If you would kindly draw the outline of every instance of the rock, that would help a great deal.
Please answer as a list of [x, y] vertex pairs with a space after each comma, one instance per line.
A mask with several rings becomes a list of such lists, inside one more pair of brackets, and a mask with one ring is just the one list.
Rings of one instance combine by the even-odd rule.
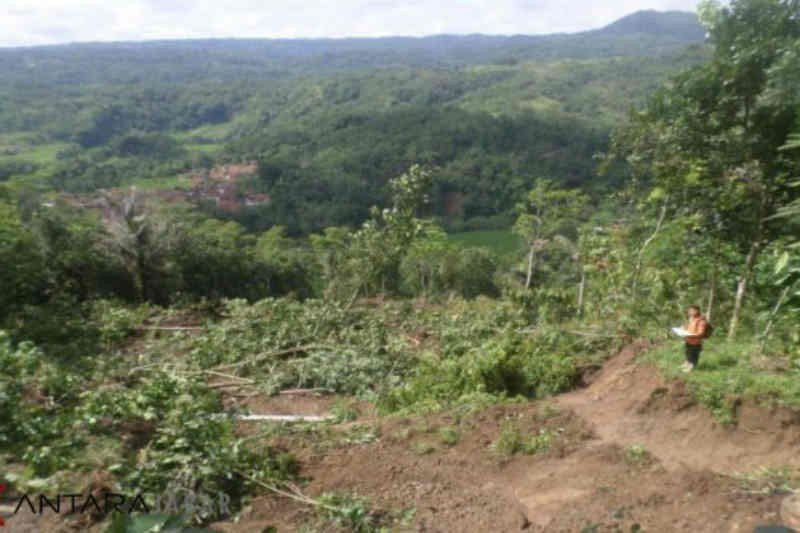
[[800, 494], [793, 494], [785, 498], [782, 503], [780, 513], [783, 524], [796, 530], [800, 530]]

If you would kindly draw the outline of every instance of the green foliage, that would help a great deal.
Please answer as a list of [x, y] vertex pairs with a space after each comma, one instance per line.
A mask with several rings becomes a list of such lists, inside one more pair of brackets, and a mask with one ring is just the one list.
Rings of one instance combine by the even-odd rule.
[[495, 275], [498, 269], [498, 261], [496, 256], [486, 249], [473, 247], [460, 250], [456, 259], [454, 287], [464, 298], [473, 298], [480, 295], [495, 296], [499, 295], [499, 289], [495, 280]]
[[679, 367], [683, 359], [682, 347], [672, 343], [647, 352], [646, 358], [657, 363], [668, 376], [680, 377], [688, 382], [692, 393], [699, 402], [711, 410], [719, 420], [729, 424], [736, 424], [736, 410], [742, 399], [747, 399], [762, 403], [800, 406], [800, 388], [798, 384], [800, 365], [791, 360], [784, 360], [787, 364], [782, 371], [775, 372], [765, 371], [761, 365], [770, 363], [770, 359], [758, 355], [759, 349], [757, 342], [729, 342], [715, 340], [706, 343], [696, 371], [689, 374], [682, 374]]
[[507, 421], [503, 425], [499, 434], [496, 440], [492, 442], [491, 447], [492, 451], [502, 458], [508, 458], [518, 453], [533, 454], [544, 452], [548, 450], [554, 437], [554, 433], [547, 429], [541, 429], [535, 436], [528, 436], [524, 434], [516, 423]]
[[145, 514], [133, 516], [126, 514], [116, 514], [105, 533], [152, 533], [156, 532], [173, 533], [209, 533], [213, 530], [192, 527], [187, 524], [187, 520], [180, 516], [176, 516], [157, 514]]
[[[295, 479], [299, 470], [284, 444], [313, 434], [315, 449], [372, 442], [381, 435], [378, 423], [276, 427], [242, 438], [213, 380], [229, 374], [263, 395], [294, 387], [321, 387], [376, 403], [380, 413], [471, 412], [498, 402], [546, 397], [575, 387], [584, 364], [600, 362], [608, 349], [638, 336], [661, 342], [691, 302], [708, 306], [715, 322], [740, 320], [751, 341], [734, 344], [713, 336], [693, 373], [679, 373], [681, 347], [664, 344], [646, 354], [670, 376], [687, 380], [695, 398], [725, 423], [734, 423], [741, 399], [800, 406], [796, 222], [797, 38], [796, 4], [769, 0], [738, 0], [725, 7], [701, 8], [715, 47], [710, 62], [683, 73], [662, 89], [615, 134], [603, 179], [594, 177], [592, 154], [605, 148], [607, 128], [667, 70], [698, 62], [706, 53], [698, 48], [676, 57], [585, 59], [620, 49], [632, 29], [660, 27], [681, 34], [679, 20], [634, 16], [586, 38], [609, 46], [589, 52], [566, 36], [560, 43], [584, 59], [563, 59], [542, 40], [531, 50], [522, 38], [511, 52], [502, 38], [477, 38], [489, 47], [452, 43], [379, 72], [352, 70], [377, 43], [342, 42], [352, 55], [332, 52], [327, 65], [298, 80], [285, 75], [308, 72], [310, 64], [267, 54], [249, 62], [199, 63], [187, 43], [185, 63], [172, 72], [158, 54], [180, 44], [159, 44], [148, 58], [122, 56], [151, 76], [122, 88], [130, 73], [108, 63], [67, 77], [72, 80], [109, 74], [104, 84], [56, 87], [46, 79], [22, 92], [14, 51], [0, 53], [0, 94], [8, 97], [0, 111], [19, 131], [0, 133], [0, 326], [0, 418], [0, 461], [20, 463], [13, 474], [22, 487], [80, 484], [88, 471], [105, 471], [125, 490], [151, 492], [186, 489], [225, 493], [240, 507], [263, 481]], [[136, 182], [150, 189], [191, 183], [190, 170], [257, 158], [258, 175], [237, 183], [238, 190], [268, 193], [271, 203], [212, 218], [186, 205], [153, 201], [150, 193], [53, 196], [46, 188], [87, 192]], [[374, 532], [397, 524], [400, 514], [373, 510], [364, 498], [330, 493], [311, 501], [322, 527]], [[524, 429], [518, 420], [505, 422], [492, 448], [500, 457], [547, 451], [557, 437], [555, 429]], [[463, 427], [425, 427], [426, 436], [409, 446], [419, 455], [459, 443]], [[175, 518], [154, 516], [114, 520], [118, 531], [180, 527]], [[79, 64], [94, 53], [77, 46], [66, 63], [61, 48], [25, 52], [52, 59], [54, 72]], [[208, 53], [247, 57], [265, 43], [208, 43]], [[350, 422], [360, 415], [354, 399], [331, 407], [337, 422]], [[650, 460], [645, 449], [631, 445], [624, 456], [634, 466]], [[239, 73], [222, 85], [205, 79], [213, 72]], [[165, 329], [185, 319], [203, 328]], [[445, 228], [495, 230], [447, 235]], [[625, 189], [617, 186], [628, 172], [634, 177]]]
[[292, 294], [301, 298], [310, 296], [312, 292], [312, 268], [308, 266], [312, 259], [305, 251], [301, 249], [287, 237], [285, 228], [281, 226], [274, 226], [260, 236], [255, 246], [256, 257], [265, 268], [268, 281], [269, 294]]
[[402, 286], [407, 294], [429, 296], [455, 292], [466, 298], [473, 298], [482, 294], [493, 296], [499, 292], [494, 282], [494, 275], [497, 268], [497, 258], [488, 250], [481, 248], [459, 248], [448, 241], [446, 234], [439, 228], [431, 224], [424, 225], [422, 231], [409, 245], [400, 265], [400, 273], [402, 277]]
[[[106, 381], [103, 387], [87, 387], [87, 383], [103, 374], [93, 374], [91, 367], [59, 365], [30, 344], [22, 343], [15, 347], [4, 333], [0, 339], [0, 403], [3, 425], [8, 428], [0, 440], [0, 453], [16, 455], [26, 468], [18, 482], [23, 485], [47, 478], [50, 483], [58, 483], [54, 475], [100, 468], [110, 472], [126, 491], [158, 495], [167, 490], [189, 489], [229, 495], [234, 509], [252, 489], [251, 479], [283, 479], [296, 475], [297, 469], [292, 456], [263, 445], [257, 448], [245, 444], [234, 432], [234, 422], [224, 414], [219, 396], [197, 378], [187, 379], [160, 372], [130, 375], [118, 381]], [[97, 365], [104, 372], [120, 372], [120, 367]]]
[[8, 131], [0, 136], [0, 180], [79, 192], [151, 182], [155, 184], [215, 163], [260, 159], [260, 178], [248, 188], [271, 194], [272, 205], [243, 209], [232, 216], [253, 231], [284, 224], [292, 235], [318, 232], [331, 225], [358, 225], [368, 217], [370, 205], [385, 203], [390, 194], [388, 180], [417, 162], [438, 166], [431, 210], [450, 225], [475, 229], [509, 227], [510, 210], [534, 175], [547, 175], [570, 185], [584, 183], [599, 191], [612, 181], [592, 179], [593, 154], [605, 147], [608, 128], [670, 71], [705, 58], [701, 45], [684, 52], [684, 45], [702, 43], [703, 35], [692, 15], [678, 13], [679, 23], [661, 23], [677, 14], [658, 14], [657, 21], [642, 13], [644, 27], [623, 25], [581, 36], [533, 37], [436, 37], [410, 40], [340, 41], [333, 50], [322, 42], [273, 43], [268, 41], [236, 42], [149, 43], [140, 51], [111, 44], [85, 48], [44, 48], [22, 52], [9, 50], [0, 56], [0, 120]]
[[800, 472], [792, 468], [787, 466], [775, 468], [762, 466], [752, 471], [736, 473], [735, 477], [739, 480], [743, 492], [747, 494], [760, 495], [771, 495], [793, 493], [797, 491], [800, 486]]
[[443, 427], [439, 429], [439, 437], [442, 443], [448, 446], [452, 446], [457, 445], [461, 438], [460, 432], [456, 429], [451, 427]]
[[207, 411], [187, 409], [180, 412], [173, 413], [160, 424], [148, 447], [139, 454], [135, 463], [120, 472], [124, 477], [124, 484], [149, 493], [160, 493], [166, 490], [174, 491], [179, 489], [202, 490], [210, 494], [227, 494], [235, 507], [241, 505], [241, 499], [254, 488], [249, 480], [241, 476], [242, 471], [261, 479], [284, 479], [297, 473], [296, 463], [290, 455], [274, 451], [268, 448], [253, 450], [235, 437], [233, 423], [228, 420], [209, 418]]
[[354, 403], [339, 401], [332, 405], [330, 411], [337, 422], [351, 422], [359, 418], [360, 412]]
[[321, 520], [329, 524], [333, 524], [348, 531], [356, 533], [376, 533], [386, 531], [387, 518], [391, 520], [392, 516], [384, 516], [373, 510], [369, 499], [346, 493], [325, 493], [312, 501]]
[[17, 207], [0, 200], [0, 268], [4, 274], [0, 279], [0, 314], [4, 315], [23, 302], [30, 302], [39, 300], [39, 294], [46, 282], [44, 257], [40, 250], [35, 245], [35, 239], [32, 233], [23, 223]]
[[686, 71], [656, 93], [644, 109], [632, 114], [629, 125], [618, 131], [612, 144], [612, 152], [627, 162], [636, 179], [651, 182], [663, 196], [662, 205], [665, 210], [670, 201], [680, 206], [681, 214], [702, 214], [698, 221], [702, 232], [734, 244], [743, 257], [737, 270], [739, 285], [727, 335], [732, 338], [736, 333], [745, 295], [759, 255], [766, 245], [791, 233], [791, 227], [776, 222], [776, 215], [798, 197], [797, 189], [791, 186], [791, 179], [800, 169], [797, 159], [786, 155], [785, 147], [797, 125], [797, 101], [794, 94], [792, 69], [786, 67], [796, 59], [800, 28], [797, 18], [797, 3], [774, 0], [739, 0], [723, 7], [706, 3], [702, 11], [714, 49], [710, 63]]
[[386, 410], [427, 408], [452, 404], [470, 395], [486, 393], [499, 398], [517, 396], [538, 397], [563, 391], [570, 387], [576, 378], [574, 360], [570, 357], [551, 352], [552, 347], [541, 344], [542, 339], [528, 339], [508, 330], [499, 335], [493, 335], [479, 343], [473, 344], [462, 353], [443, 354], [438, 357], [428, 354], [424, 354], [406, 382], [401, 386], [388, 391], [381, 399], [380, 405]]
[[491, 250], [499, 256], [516, 253], [522, 246], [520, 240], [509, 230], [504, 229], [502, 230], [483, 230], [449, 233], [448, 238], [455, 243], [460, 244], [466, 247], [478, 247], [487, 248]]
[[642, 446], [637, 444], [633, 444], [624, 448], [624, 458], [627, 463], [634, 466], [641, 466], [652, 461], [652, 455]]
[[225, 319], [209, 327], [205, 333], [192, 339], [190, 356], [201, 368], [223, 363], [243, 362], [243, 370], [263, 378], [263, 387], [271, 393], [283, 387], [324, 387], [347, 393], [365, 393], [396, 384], [399, 376], [406, 371], [411, 361], [403, 342], [389, 337], [388, 329], [381, 316], [364, 309], [347, 309], [333, 302], [308, 300], [303, 303], [285, 299], [266, 299], [250, 305], [240, 300], [225, 301], [223, 311]]

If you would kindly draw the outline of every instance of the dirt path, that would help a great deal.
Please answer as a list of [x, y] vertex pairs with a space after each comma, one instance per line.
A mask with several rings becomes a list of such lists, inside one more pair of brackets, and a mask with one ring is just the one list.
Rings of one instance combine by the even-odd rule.
[[[333, 429], [347, 435], [359, 424], [372, 427], [373, 438], [344, 445], [312, 444], [291, 436], [283, 444], [299, 454], [304, 473], [311, 479], [304, 489], [311, 497], [327, 492], [349, 493], [368, 497], [375, 508], [385, 510], [414, 509], [414, 519], [400, 529], [429, 532], [566, 531], [607, 532], [650, 531], [752, 532], [755, 526], [780, 523], [778, 511], [783, 495], [747, 490], [733, 473], [752, 471], [757, 467], [800, 466], [800, 421], [791, 412], [742, 406], [737, 429], [721, 427], [706, 410], [694, 403], [681, 382], [666, 382], [652, 366], [636, 362], [636, 356], [645, 346], [633, 344], [608, 361], [585, 388], [547, 400], [498, 406], [464, 417], [443, 414], [408, 418], [371, 418]], [[267, 525], [275, 525], [278, 531], [294, 531], [314, 523], [315, 517], [309, 507], [266, 494], [256, 500], [238, 523], [218, 524], [217, 529], [231, 532], [260, 531]], [[528, 437], [544, 430], [556, 436], [548, 451], [531, 455], [517, 454], [499, 460], [493, 446], [510, 423]], [[456, 429], [461, 436], [457, 443], [444, 445], [440, 437], [443, 428]]]
[[[555, 397], [556, 404], [571, 411], [591, 427], [593, 437], [584, 447], [566, 459], [546, 462], [512, 480], [518, 498], [527, 509], [532, 522], [544, 530], [571, 530], [579, 525], [582, 517], [601, 517], [609, 506], [619, 505], [637, 519], [635, 523], [654, 531], [752, 531], [754, 526], [780, 522], [774, 505], [779, 495], [756, 497], [746, 495], [733, 476], [762, 467], [800, 466], [800, 425], [796, 415], [787, 411], [745, 407], [740, 412], [741, 424], [735, 429], [723, 427], [704, 409], [695, 404], [682, 382], [666, 382], [652, 366], [636, 363], [636, 356], [645, 346], [634, 345], [625, 348], [605, 365], [588, 387]], [[646, 451], [650, 468], [627, 469], [621, 466], [630, 460], [625, 453], [633, 447]], [[618, 526], [600, 521], [610, 530]]]
[[765, 466], [800, 465], [800, 417], [795, 413], [779, 409], [769, 410], [746, 405], [740, 408], [739, 423], [735, 429], [722, 427], [708, 411], [697, 406], [681, 381], [666, 382], [652, 366], [636, 363], [636, 357], [644, 347], [640, 344], [626, 347], [603, 367], [589, 386], [557, 397], [558, 404], [570, 409], [591, 424], [601, 442], [617, 444], [621, 446], [641, 445], [656, 457], [668, 470], [682, 467], [707, 470], [724, 474]]

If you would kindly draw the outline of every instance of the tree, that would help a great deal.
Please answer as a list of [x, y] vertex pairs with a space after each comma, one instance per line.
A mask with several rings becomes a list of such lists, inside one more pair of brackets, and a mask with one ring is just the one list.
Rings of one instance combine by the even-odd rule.
[[552, 240], [556, 235], [573, 233], [588, 202], [588, 197], [579, 191], [555, 188], [551, 181], [544, 179], [539, 179], [532, 190], [528, 194], [526, 201], [518, 205], [519, 215], [514, 226], [514, 232], [523, 238], [528, 248], [525, 290], [530, 288], [534, 272], [537, 252], [543, 250]]
[[430, 222], [425, 222], [418, 234], [409, 245], [400, 265], [401, 272], [405, 287], [413, 294], [419, 294], [427, 296], [453, 288], [454, 282], [457, 258], [457, 247], [449, 241], [447, 235], [442, 228]]
[[32, 215], [30, 226], [47, 265], [48, 289], [49, 297], [60, 295], [72, 294], [80, 301], [111, 295], [123, 298], [132, 298], [132, 293], [130, 279], [120, 261], [103, 247], [103, 239], [107, 237], [104, 226], [95, 212], [74, 207], [62, 201], [56, 201], [39, 207]]
[[176, 242], [177, 228], [169, 218], [155, 207], [144, 202], [134, 190], [125, 197], [117, 198], [108, 193], [102, 194], [109, 217], [105, 244], [110, 253], [117, 256], [132, 277], [137, 297], [141, 302], [145, 300], [160, 303], [166, 303], [169, 290], [166, 283], [171, 276], [174, 265], [169, 262], [172, 250]]
[[775, 262], [774, 269], [774, 282], [780, 289], [778, 297], [769, 313], [766, 325], [761, 336], [760, 350], [763, 354], [777, 318], [783, 307], [788, 303], [794, 304], [790, 311], [796, 316], [800, 311], [800, 276], [800, 254], [797, 246], [792, 246], [782, 251]]
[[370, 220], [366, 221], [354, 234], [347, 253], [346, 275], [354, 286], [351, 301], [363, 292], [393, 292], [398, 290], [400, 281], [399, 267], [408, 247], [424, 227], [416, 215], [427, 201], [427, 196], [431, 186], [431, 172], [418, 165], [413, 165], [406, 173], [391, 181], [390, 186], [392, 193], [392, 207], [382, 209], [373, 206]]
[[34, 236], [22, 222], [18, 209], [14, 205], [0, 200], [0, 318], [5, 318], [5, 315], [24, 303], [38, 303], [44, 301], [46, 297], [45, 293], [47, 276], [45, 257], [37, 244]]
[[286, 228], [279, 226], [274, 226], [259, 237], [255, 245], [255, 256], [261, 266], [266, 267], [260, 275], [265, 276], [269, 294], [273, 296], [284, 295], [291, 293], [300, 298], [304, 298], [312, 295], [312, 275], [314, 268], [310, 264], [308, 252], [299, 248], [295, 242], [287, 236]]
[[796, 0], [735, 0], [725, 7], [709, 2], [702, 4], [700, 11], [714, 49], [712, 60], [707, 64], [685, 72], [651, 98], [645, 109], [633, 115], [630, 125], [615, 135], [613, 151], [625, 158], [638, 175], [643, 176], [681, 205], [714, 214], [709, 220], [720, 219], [722, 229], [708, 228], [738, 243], [743, 257], [738, 277], [728, 336], [735, 335], [744, 300], [758, 256], [764, 245], [781, 234], [784, 229], [772, 221], [771, 216], [798, 192], [789, 187], [788, 177], [798, 169], [798, 161], [787, 156], [780, 150], [797, 122], [797, 104], [794, 100], [775, 97], [777, 88], [786, 89], [787, 58], [795, 57], [797, 42], [800, 37], [800, 2]]
[[257, 271], [253, 248], [254, 237], [245, 233], [243, 227], [233, 222], [225, 222], [213, 219], [203, 219], [195, 215], [187, 213], [184, 221], [178, 222], [180, 236], [170, 254], [180, 274], [179, 286], [181, 290], [193, 296], [215, 298], [229, 297], [259, 298], [268, 295], [266, 288], [268, 280], [264, 279], [263, 273]]

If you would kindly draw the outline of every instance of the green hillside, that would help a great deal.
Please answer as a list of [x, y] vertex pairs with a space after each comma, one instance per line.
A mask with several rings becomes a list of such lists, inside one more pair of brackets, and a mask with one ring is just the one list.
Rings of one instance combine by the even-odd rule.
[[270, 195], [271, 203], [216, 215], [236, 218], [253, 230], [281, 224], [297, 235], [332, 225], [354, 225], [365, 219], [370, 206], [386, 202], [386, 182], [416, 162], [431, 165], [437, 178], [431, 211], [449, 227], [507, 227], [515, 200], [540, 175], [600, 194], [622, 179], [613, 171], [603, 178], [596, 177], [594, 155], [606, 150], [609, 131], [666, 76], [705, 59], [701, 29], [693, 14], [640, 12], [596, 31], [546, 36], [481, 36], [277, 41], [265, 40], [183, 41], [70, 45], [0, 50], [0, 117], [4, 133], [0, 147], [0, 177], [14, 189], [59, 190], [77, 193], [134, 185], [151, 191], [181, 182], [177, 177], [228, 162], [258, 161], [259, 174], [238, 185], [236, 194], [258, 193]]
[[599, 30], [574, 35], [308, 41], [205, 41], [98, 44], [1, 50], [0, 98], [0, 525], [11, 531], [187, 531], [266, 532], [508, 531], [659, 532], [698, 530], [751, 532], [793, 526], [800, 481], [800, 0], [736, 0], [700, 5], [707, 44], [692, 14], [640, 12]]

